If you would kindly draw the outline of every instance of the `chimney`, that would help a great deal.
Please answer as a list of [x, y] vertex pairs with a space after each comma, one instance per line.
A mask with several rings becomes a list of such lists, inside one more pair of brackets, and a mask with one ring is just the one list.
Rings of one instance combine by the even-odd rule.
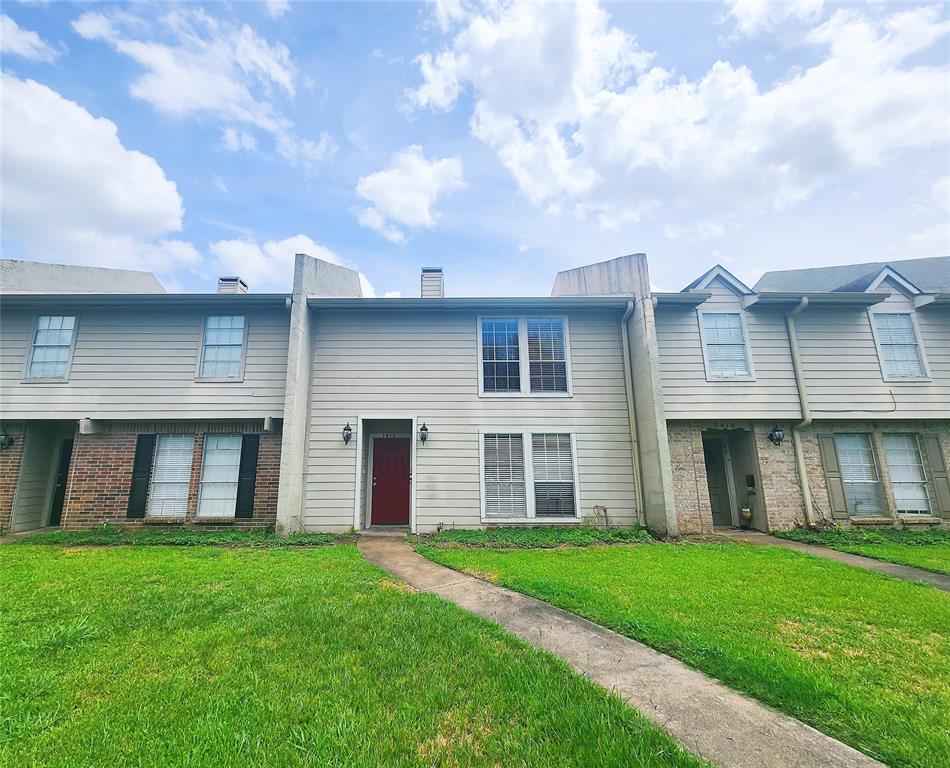
[[248, 292], [248, 287], [247, 283], [237, 276], [219, 276], [217, 286], [217, 294], [244, 294]]
[[421, 298], [444, 298], [444, 286], [443, 269], [440, 267], [423, 267], [421, 273]]

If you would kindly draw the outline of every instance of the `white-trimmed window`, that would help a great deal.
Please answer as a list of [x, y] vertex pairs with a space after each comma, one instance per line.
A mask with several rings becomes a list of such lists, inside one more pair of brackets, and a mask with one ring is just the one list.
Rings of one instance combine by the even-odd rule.
[[487, 317], [478, 319], [479, 377], [480, 393], [486, 395], [570, 396], [571, 390], [568, 323], [566, 317]]
[[871, 314], [873, 330], [883, 374], [885, 379], [912, 379], [927, 378], [927, 373], [913, 316], [909, 313], [876, 312]]
[[39, 316], [35, 326], [26, 374], [26, 379], [43, 379], [66, 380], [68, 376], [74, 346], [77, 318], [73, 316]]
[[887, 466], [895, 497], [897, 513], [902, 514], [919, 514], [928, 515], [932, 513], [932, 496], [923, 458], [919, 437], [915, 434], [884, 434], [883, 438]]
[[150, 516], [171, 517], [184, 517], [187, 510], [189, 483], [191, 472], [194, 444], [194, 435], [158, 435], [156, 442], [146, 507], [146, 514]]
[[569, 432], [535, 433], [520, 431], [511, 433], [486, 433], [482, 435], [483, 519], [515, 522], [526, 519], [577, 519], [579, 508], [573, 437]]
[[848, 511], [851, 516], [880, 516], [885, 514], [883, 496], [870, 435], [857, 433], [850, 434], [835, 434], [834, 439]]
[[235, 316], [210, 316], [206, 318], [203, 335], [198, 377], [203, 379], [224, 380], [243, 378], [246, 331], [246, 318], [240, 314]]
[[222, 517], [233, 517], [235, 513], [242, 443], [242, 434], [224, 435], [206, 434], [204, 442], [197, 514], [201, 516]]
[[704, 362], [708, 380], [730, 379], [751, 380], [754, 376], [747, 331], [743, 316], [739, 313], [722, 313], [701, 311], [699, 316]]

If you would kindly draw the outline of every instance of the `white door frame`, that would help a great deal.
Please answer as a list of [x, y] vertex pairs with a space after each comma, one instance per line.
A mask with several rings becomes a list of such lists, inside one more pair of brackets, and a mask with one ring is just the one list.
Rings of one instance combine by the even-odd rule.
[[[417, 418], [415, 414], [399, 413], [370, 413], [356, 416], [356, 443], [357, 459], [355, 463], [355, 482], [353, 526], [356, 530], [363, 530], [371, 521], [371, 503], [367, 504], [367, 521], [361, 520], [360, 505], [362, 495], [365, 491], [362, 487], [362, 471], [364, 443], [363, 435], [364, 429], [364, 422], [374, 420], [399, 420], [411, 422], [411, 431], [409, 436], [410, 450], [410, 531], [416, 533], [416, 450]], [[371, 459], [371, 451], [367, 456], [367, 478], [370, 478]], [[379, 433], [375, 433], [365, 436], [369, 444], [367, 448], [372, 449], [371, 440]], [[371, 487], [368, 479], [367, 486]]]

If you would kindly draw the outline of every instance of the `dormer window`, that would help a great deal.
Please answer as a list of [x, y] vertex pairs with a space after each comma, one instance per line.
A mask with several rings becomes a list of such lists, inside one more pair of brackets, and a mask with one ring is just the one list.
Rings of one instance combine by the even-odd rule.
[[699, 311], [699, 319], [707, 380], [752, 380], [754, 376], [747, 330], [743, 316], [739, 312], [731, 313], [709, 312]]

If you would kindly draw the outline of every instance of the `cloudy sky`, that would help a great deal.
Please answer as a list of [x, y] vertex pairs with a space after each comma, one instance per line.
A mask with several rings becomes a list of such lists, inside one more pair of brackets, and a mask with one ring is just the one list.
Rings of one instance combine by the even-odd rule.
[[240, 273], [255, 291], [289, 290], [294, 252], [301, 251], [360, 269], [367, 292], [416, 296], [420, 265], [444, 265], [449, 295], [545, 295], [557, 270], [640, 251], [648, 253], [654, 285], [674, 291], [718, 261], [750, 283], [768, 269], [950, 254], [950, 8], [947, 4], [791, 2], [524, 4], [454, 0], [425, 4], [243, 2], [117, 4], [40, 2], [4, 3], [0, 23], [2, 58], [2, 244], [4, 257], [150, 269], [172, 290], [211, 291], [217, 274]]

